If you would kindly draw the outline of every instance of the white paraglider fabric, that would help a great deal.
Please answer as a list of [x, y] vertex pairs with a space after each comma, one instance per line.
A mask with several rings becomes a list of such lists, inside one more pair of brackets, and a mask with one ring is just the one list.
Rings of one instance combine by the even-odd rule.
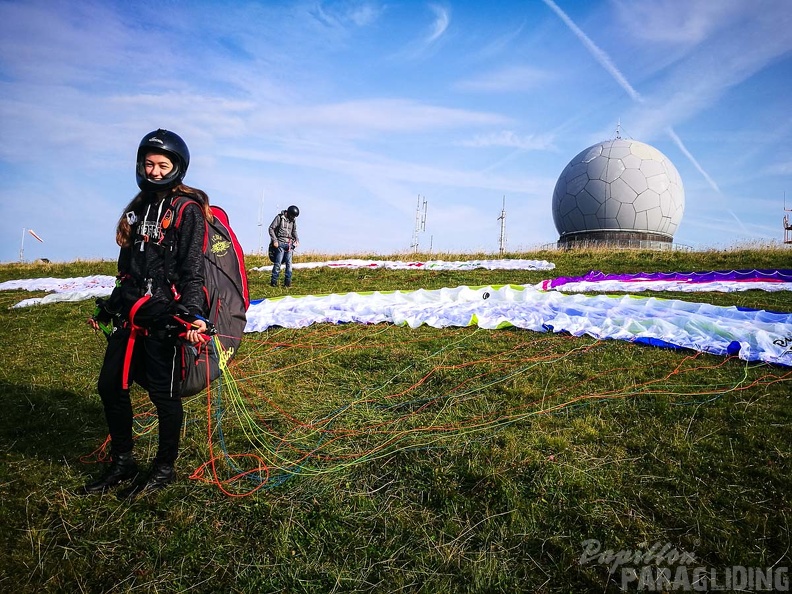
[[[324, 267], [358, 269], [362, 268], [375, 269], [381, 268], [399, 270], [431, 270], [435, 271], [484, 269], [491, 270], [551, 270], [555, 268], [555, 264], [544, 260], [508, 259], [457, 261], [432, 260], [428, 261], [399, 261], [381, 260], [343, 259], [331, 261], [294, 263], [292, 268], [299, 269], [307, 269]], [[255, 271], [266, 271], [271, 269], [270, 265], [251, 269]]]
[[451, 289], [339, 294], [269, 299], [253, 303], [248, 312], [247, 332], [263, 331], [274, 326], [298, 328], [317, 323], [350, 323], [373, 324], [385, 322], [416, 327], [425, 324], [433, 327], [470, 326], [492, 329], [510, 326], [542, 332], [550, 331], [591, 336], [600, 339], [616, 339], [683, 348], [720, 355], [734, 354], [745, 360], [792, 365], [792, 314], [778, 313], [672, 300], [629, 296], [590, 296], [538, 290], [533, 287], [508, 285], [497, 287], [459, 287]]

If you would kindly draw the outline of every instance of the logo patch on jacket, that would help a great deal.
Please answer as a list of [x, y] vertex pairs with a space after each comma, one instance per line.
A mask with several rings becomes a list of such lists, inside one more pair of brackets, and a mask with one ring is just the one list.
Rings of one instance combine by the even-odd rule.
[[224, 256], [227, 252], [231, 246], [231, 242], [223, 239], [220, 235], [213, 235], [211, 239], [212, 240], [211, 251], [215, 256], [220, 257]]

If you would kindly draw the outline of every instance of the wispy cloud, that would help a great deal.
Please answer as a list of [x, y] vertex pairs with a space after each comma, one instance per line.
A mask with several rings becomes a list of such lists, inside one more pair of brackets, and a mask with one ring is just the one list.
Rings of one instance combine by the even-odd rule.
[[460, 143], [464, 146], [484, 148], [482, 147], [503, 147], [516, 148], [522, 150], [551, 150], [555, 149], [554, 142], [554, 136], [549, 134], [539, 135], [532, 134], [521, 136], [512, 131], [505, 131], [483, 135], [478, 135], [471, 140]]
[[450, 10], [442, 5], [436, 4], [431, 4], [430, 8], [434, 15], [435, 19], [431, 32], [424, 42], [426, 46], [433, 44], [441, 38], [447, 30], [450, 23]]
[[788, 160], [771, 164], [766, 167], [763, 172], [770, 175], [792, 175], [792, 158], [789, 158]]
[[524, 92], [534, 90], [556, 76], [545, 70], [528, 66], [511, 66], [458, 81], [454, 86], [459, 90], [479, 92]]
[[451, 21], [451, 9], [440, 4], [433, 3], [428, 5], [432, 19], [424, 34], [408, 43], [398, 54], [403, 58], [412, 59], [424, 58], [427, 54], [431, 54], [443, 40], [449, 28]]
[[385, 180], [419, 186], [447, 186], [455, 188], [474, 188], [524, 194], [541, 194], [555, 183], [555, 179], [526, 175], [514, 175], [508, 176], [450, 167], [446, 168], [429, 164], [390, 158], [355, 150], [330, 152], [325, 146], [314, 151], [300, 150], [266, 150], [230, 147], [223, 150], [223, 156], [265, 163], [277, 163], [303, 167], [348, 175], [358, 179]]
[[327, 104], [276, 106], [251, 116], [250, 125], [261, 132], [276, 130], [332, 130], [337, 134], [348, 137], [377, 134], [383, 132], [428, 131], [470, 126], [501, 124], [508, 120], [500, 114], [436, 106], [405, 99], [373, 99]]
[[376, 3], [370, 2], [361, 2], [360, 4], [354, 5], [351, 8], [348, 13], [348, 17], [356, 26], [366, 26], [370, 25], [378, 20], [385, 10], [384, 7]]
[[505, 51], [520, 38], [526, 27], [526, 22], [524, 21], [518, 26], [513, 28], [505, 34], [501, 34], [490, 40], [478, 49], [477, 54], [479, 57], [499, 59], [504, 51]]
[[622, 29], [626, 34], [649, 41], [665, 43], [671, 45], [695, 45], [705, 40], [715, 31], [741, 19], [747, 6], [752, 11], [762, 10], [767, 2], [747, 4], [740, 0], [719, 0], [715, 2], [692, 2], [688, 0], [653, 0], [649, 2], [636, 2], [629, 0], [612, 0], [620, 19], [624, 25]]
[[358, 27], [362, 27], [370, 25], [378, 20], [385, 10], [384, 6], [378, 2], [374, 2], [363, 0], [346, 3], [331, 4], [319, 2], [313, 9], [312, 13], [321, 21], [331, 26], [343, 27], [350, 23]]

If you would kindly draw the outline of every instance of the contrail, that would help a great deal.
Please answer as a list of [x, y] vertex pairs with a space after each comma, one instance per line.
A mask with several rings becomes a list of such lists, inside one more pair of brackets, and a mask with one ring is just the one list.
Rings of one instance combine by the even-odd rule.
[[543, 0], [546, 5], [558, 15], [561, 19], [579, 39], [592, 55], [603, 67], [636, 102], [642, 103], [643, 99], [622, 74], [615, 65], [606, 53], [597, 46], [591, 40], [569, 17], [566, 13], [551, 0]]
[[716, 192], [720, 193], [720, 189], [714, 180], [710, 177], [684, 145], [682, 141], [671, 127], [666, 128], [666, 132], [678, 147], [694, 166], [702, 175], [709, 184]]
[[740, 226], [743, 232], [747, 234], [750, 234], [749, 230], [748, 230], [744, 224], [731, 209], [727, 209], [727, 211], [737, 222]]
[[[561, 19], [601, 65], [616, 81], [636, 103], [642, 104], [645, 100], [632, 86], [626, 78], [615, 65], [607, 54], [602, 50], [574, 23], [566, 13], [551, 0], [542, 0]], [[672, 128], [668, 127], [666, 132], [674, 142], [715, 191], [720, 193], [720, 189], [715, 182], [706, 172], [687, 149]]]

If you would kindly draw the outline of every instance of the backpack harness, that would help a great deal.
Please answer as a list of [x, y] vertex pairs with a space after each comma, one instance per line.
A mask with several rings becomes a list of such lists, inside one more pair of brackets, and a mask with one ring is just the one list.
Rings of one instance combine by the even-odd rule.
[[[206, 221], [202, 247], [204, 280], [203, 290], [208, 306], [209, 316], [205, 320], [211, 341], [194, 345], [185, 343], [181, 344], [181, 397], [191, 396], [202, 391], [221, 374], [221, 358], [223, 367], [233, 358], [239, 346], [246, 323], [246, 311], [250, 302], [243, 250], [230, 225], [226, 212], [218, 206], [210, 205], [214, 221]], [[171, 313], [163, 327], [151, 328], [136, 321], [136, 316], [152, 297], [150, 283], [148, 289], [131, 307], [127, 321], [123, 324], [129, 331], [122, 373], [122, 389], [129, 389], [129, 377], [136, 338], [140, 336], [185, 336], [188, 330], [196, 327], [188, 313]], [[174, 198], [163, 220], [163, 236], [174, 236], [181, 223], [185, 208], [195, 201], [188, 197], [180, 196]], [[97, 300], [98, 309], [115, 316], [105, 300]], [[180, 296], [174, 283], [169, 286], [178, 311]], [[170, 269], [171, 249], [165, 252], [166, 271]], [[106, 326], [98, 319], [101, 327], [107, 333]], [[102, 317], [100, 312], [94, 318]]]

